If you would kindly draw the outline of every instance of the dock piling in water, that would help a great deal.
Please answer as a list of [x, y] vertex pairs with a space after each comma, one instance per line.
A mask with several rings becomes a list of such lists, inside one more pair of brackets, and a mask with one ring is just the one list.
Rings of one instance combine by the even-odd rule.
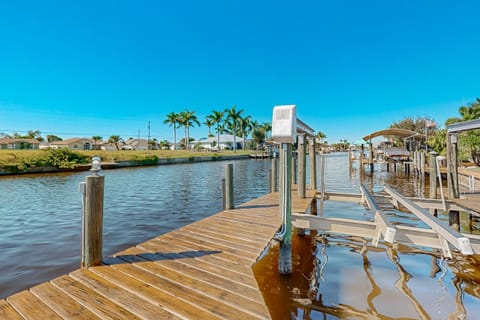
[[226, 210], [233, 209], [234, 207], [234, 202], [233, 181], [233, 165], [234, 164], [230, 163], [225, 165], [225, 190], [224, 194], [225, 204], [225, 208]]
[[298, 137], [298, 196], [301, 198], [305, 198], [306, 180], [306, 147], [305, 134], [299, 134]]
[[102, 264], [103, 254], [103, 216], [104, 194], [104, 176], [94, 175], [85, 177], [82, 219], [82, 245], [81, 268], [87, 268], [93, 266], [97, 266]]

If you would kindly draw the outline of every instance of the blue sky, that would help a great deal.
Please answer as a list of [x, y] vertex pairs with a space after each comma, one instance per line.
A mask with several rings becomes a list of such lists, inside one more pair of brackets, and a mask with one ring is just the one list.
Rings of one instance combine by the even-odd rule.
[[[480, 7], [476, 1], [335, 0], [325, 1], [207, 1], [118, 1], [18, 1], [0, 1], [0, 132], [13, 133], [36, 129], [45, 134], [56, 134], [62, 137], [100, 135], [107, 138], [111, 135], [120, 135], [124, 138], [147, 135], [147, 122], [151, 122], [151, 137], [173, 140], [173, 130], [162, 123], [167, 113], [194, 110], [201, 121], [212, 111], [236, 106], [260, 122], [270, 122], [274, 105], [296, 103], [299, 117], [314, 128], [326, 133], [328, 142], [353, 141], [373, 131], [380, 130], [407, 116], [430, 117], [442, 125], [447, 118], [458, 115], [458, 107], [479, 97], [480, 51], [480, 21], [477, 17]], [[207, 136], [207, 126], [190, 130], [196, 139]]]

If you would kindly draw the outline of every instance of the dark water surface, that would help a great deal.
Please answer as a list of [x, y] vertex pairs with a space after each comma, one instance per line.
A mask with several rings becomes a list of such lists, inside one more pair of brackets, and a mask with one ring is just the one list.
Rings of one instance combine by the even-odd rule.
[[[83, 173], [20, 176], [0, 178], [0, 193], [2, 197], [0, 208], [0, 298], [69, 272], [79, 267], [80, 260], [81, 206], [81, 195], [78, 191], [78, 185], [90, 173]], [[159, 235], [220, 211], [222, 206], [221, 201], [221, 180], [224, 176], [225, 161], [111, 170], [105, 170], [101, 174], [105, 176], [104, 241], [104, 256], [110, 255]], [[270, 161], [250, 160], [233, 161], [235, 180], [235, 203], [242, 203], [267, 193], [268, 184], [268, 171], [271, 165]]]
[[[294, 236], [292, 258], [294, 272], [289, 276], [280, 276], [277, 270], [278, 250], [274, 245], [253, 269], [273, 318], [278, 319], [480, 319], [480, 256], [457, 256], [452, 260], [443, 259], [439, 253], [427, 248], [416, 248], [398, 244], [392, 245], [380, 242], [379, 247], [373, 247], [371, 243], [357, 237], [321, 234], [315, 231], [302, 237]], [[351, 173], [348, 169], [348, 157], [344, 154], [325, 155], [326, 191], [359, 193], [360, 180], [357, 167]], [[386, 168], [380, 167], [373, 177], [367, 175], [364, 181], [368, 188], [378, 191], [387, 183], [407, 196], [428, 197], [428, 187], [420, 179], [400, 173], [394, 175], [386, 172]], [[335, 217], [373, 221], [373, 214], [359, 204], [327, 201], [323, 204], [317, 203], [318, 214], [327, 217]], [[393, 222], [415, 226], [426, 227], [411, 214], [392, 209], [385, 212]], [[440, 215], [441, 220], [448, 220], [447, 215]], [[464, 223], [461, 231], [468, 231]], [[463, 216], [463, 221], [469, 221]]]

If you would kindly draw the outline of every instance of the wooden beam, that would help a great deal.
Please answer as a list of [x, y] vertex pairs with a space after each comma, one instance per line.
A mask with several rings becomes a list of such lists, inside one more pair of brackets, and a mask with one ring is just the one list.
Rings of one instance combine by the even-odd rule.
[[[360, 203], [362, 202], [362, 195], [360, 194], [346, 193], [326, 192], [325, 191], [324, 200], [337, 201], [349, 202]], [[321, 193], [317, 193], [314, 198], [321, 199]]]

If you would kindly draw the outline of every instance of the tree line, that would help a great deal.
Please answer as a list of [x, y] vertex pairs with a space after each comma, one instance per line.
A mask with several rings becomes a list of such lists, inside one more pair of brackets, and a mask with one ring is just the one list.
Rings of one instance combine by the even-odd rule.
[[[466, 105], [462, 105], [458, 109], [459, 116], [448, 118], [445, 122], [445, 128], [440, 128], [438, 124], [431, 118], [427, 117], [407, 117], [391, 124], [390, 128], [401, 128], [416, 132], [426, 137], [423, 144], [427, 149], [431, 149], [439, 154], [446, 155], [446, 127], [454, 123], [478, 119], [480, 119], [480, 99], [476, 97], [476, 100]], [[480, 130], [474, 130], [470, 131], [459, 133], [459, 158], [463, 160], [469, 160], [480, 166]], [[403, 142], [397, 139], [395, 144], [400, 144]]]

